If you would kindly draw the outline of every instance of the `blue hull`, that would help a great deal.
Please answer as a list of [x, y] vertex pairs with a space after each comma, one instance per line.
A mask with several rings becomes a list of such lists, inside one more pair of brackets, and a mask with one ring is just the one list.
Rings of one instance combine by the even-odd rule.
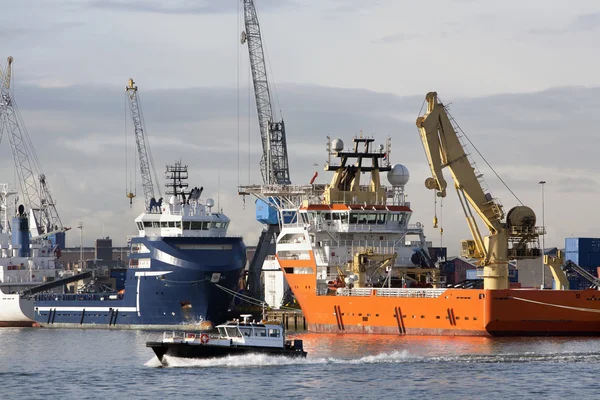
[[120, 271], [113, 271], [113, 276], [119, 277], [117, 287], [121, 284], [125, 290], [120, 292], [85, 294], [44, 294], [36, 296], [34, 305], [36, 322], [46, 327], [116, 328], [123, 329], [190, 329], [190, 325], [197, 325], [208, 320], [215, 325], [224, 322], [233, 297], [218, 286], [237, 292], [240, 277], [246, 262], [246, 248], [241, 238], [231, 237], [206, 237], [202, 238], [186, 237], [137, 237], [132, 239], [132, 246], [143, 244], [148, 252], [133, 253], [129, 255], [130, 268]]

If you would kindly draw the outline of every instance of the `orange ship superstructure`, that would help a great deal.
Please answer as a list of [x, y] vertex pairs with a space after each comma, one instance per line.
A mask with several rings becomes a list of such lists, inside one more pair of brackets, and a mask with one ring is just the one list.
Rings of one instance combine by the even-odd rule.
[[[409, 203], [405, 201], [403, 188], [408, 179], [408, 171], [401, 165], [389, 165], [389, 143], [375, 151], [371, 148], [374, 138], [354, 138], [353, 149], [343, 150], [341, 139], [328, 143], [330, 155], [339, 157], [339, 164], [327, 163], [325, 169], [335, 173], [329, 185], [261, 187], [262, 196], [279, 208], [281, 231], [277, 239], [276, 256], [286, 280], [303, 311], [309, 330], [316, 332], [405, 334], [410, 335], [600, 335], [600, 293], [594, 290], [478, 289], [444, 288], [440, 282], [439, 265], [429, 258], [422, 225], [409, 223], [412, 211]], [[392, 187], [386, 188], [380, 184], [380, 172], [386, 172]], [[361, 184], [361, 177], [368, 174], [369, 180]]]

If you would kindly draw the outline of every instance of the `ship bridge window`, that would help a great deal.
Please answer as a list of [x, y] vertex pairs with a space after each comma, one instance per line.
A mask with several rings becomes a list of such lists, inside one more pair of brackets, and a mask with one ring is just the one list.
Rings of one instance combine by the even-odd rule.
[[138, 222], [137, 225], [139, 230], [144, 230], [144, 226], [142, 222]]
[[210, 225], [211, 223], [206, 221], [204, 222], [202, 222], [202, 230], [208, 230], [210, 229]]
[[385, 223], [386, 215], [385, 213], [379, 213], [381, 214], [377, 214], [377, 219], [376, 223], [379, 224], [383, 224]]
[[222, 337], [226, 337], [226, 331], [224, 327], [219, 327], [218, 330], [220, 336]]
[[361, 224], [372, 224], [376, 223], [377, 219], [377, 214], [373, 213], [362, 213], [358, 215], [358, 223]]
[[175, 227], [175, 221], [169, 221], [168, 223], [168, 227], [173, 228]]
[[399, 222], [399, 224], [405, 224], [407, 219], [407, 214], [405, 213], [393, 213], [395, 214], [391, 214], [389, 220], [391, 222]]
[[194, 230], [202, 230], [202, 221], [191, 221], [191, 229]]
[[152, 223], [152, 227], [155, 228], [160, 228], [160, 222], [158, 221], [153, 221]]
[[143, 224], [144, 227], [147, 228], [151, 228], [152, 226], [152, 222], [150, 221], [144, 221]]
[[354, 213], [350, 213], [349, 218], [351, 224], [356, 224], [358, 221], [358, 214]]

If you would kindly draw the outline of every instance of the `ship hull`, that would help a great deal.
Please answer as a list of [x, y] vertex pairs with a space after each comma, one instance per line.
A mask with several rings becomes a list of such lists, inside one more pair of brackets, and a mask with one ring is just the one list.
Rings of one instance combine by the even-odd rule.
[[23, 298], [17, 294], [5, 294], [0, 288], [0, 327], [31, 327], [35, 325], [34, 314], [34, 304], [32, 299]]
[[240, 346], [224, 346], [202, 345], [182, 343], [147, 342], [146, 346], [152, 348], [158, 359], [165, 365], [168, 365], [164, 357], [166, 355], [180, 358], [203, 359], [221, 358], [231, 356], [239, 356], [251, 354], [264, 354], [272, 356], [277, 356], [305, 358], [308, 352], [272, 347]]
[[130, 255], [130, 263], [136, 267], [127, 268], [124, 278], [124, 292], [55, 295], [51, 294], [37, 295], [35, 303], [35, 319], [43, 327], [76, 328], [136, 329], [188, 329], [192, 326], [198, 329], [209, 328], [214, 324], [224, 322], [232, 297], [224, 289], [236, 291], [245, 262], [245, 247], [241, 238], [229, 237], [201, 238], [178, 237], [160, 238], [137, 237], [131, 242], [141, 244], [149, 251]]
[[500, 290], [454, 289], [362, 289], [359, 295], [340, 295], [332, 291], [329, 295], [318, 295], [314, 284], [316, 276], [312, 274], [286, 274], [286, 278], [304, 314], [309, 332], [418, 335], [481, 336], [600, 336], [600, 292], [593, 290], [573, 291], [512, 289]]

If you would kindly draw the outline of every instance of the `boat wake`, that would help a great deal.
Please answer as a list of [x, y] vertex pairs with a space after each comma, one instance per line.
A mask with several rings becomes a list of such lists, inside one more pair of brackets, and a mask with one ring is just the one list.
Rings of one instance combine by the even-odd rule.
[[[368, 365], [373, 364], [383, 364], [422, 363], [426, 364], [437, 363], [441, 364], [450, 363], [565, 363], [600, 363], [600, 352], [572, 352], [549, 354], [526, 353], [514, 354], [498, 354], [494, 355], [478, 354], [453, 355], [432, 357], [426, 356], [413, 356], [405, 350], [366, 356], [353, 359], [329, 357], [317, 357], [295, 358], [257, 354], [210, 359], [190, 359], [165, 356], [168, 368], [205, 368], [226, 367], [230, 368], [263, 367], [293, 365], [358, 364]], [[164, 367], [155, 357], [145, 363], [145, 366], [155, 368]]]

